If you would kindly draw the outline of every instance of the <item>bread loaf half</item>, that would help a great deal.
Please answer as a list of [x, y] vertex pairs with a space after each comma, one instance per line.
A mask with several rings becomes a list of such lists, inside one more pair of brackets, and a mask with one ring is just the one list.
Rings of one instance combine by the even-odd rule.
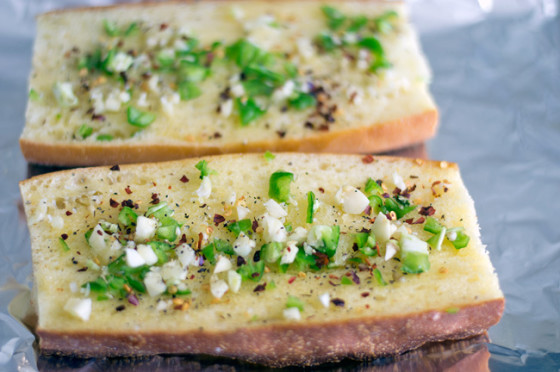
[[169, 160], [198, 155], [264, 151], [340, 152], [383, 152], [423, 141], [435, 134], [438, 112], [428, 91], [430, 72], [403, 4], [374, 1], [342, 1], [326, 5], [316, 1], [252, 1], [231, 1], [177, 2], [65, 10], [39, 16], [30, 83], [30, 93], [25, 126], [19, 142], [26, 159], [31, 162], [56, 165], [94, 165]]
[[353, 155], [269, 154], [228, 155], [151, 164], [76, 169], [35, 177], [20, 184], [31, 236], [40, 344], [42, 352], [88, 356], [144, 355], [161, 353], [204, 354], [229, 357], [272, 366], [309, 365], [350, 357], [361, 358], [400, 353], [432, 341], [463, 338], [481, 333], [499, 321], [505, 303], [496, 276], [480, 238], [474, 207], [454, 163]]

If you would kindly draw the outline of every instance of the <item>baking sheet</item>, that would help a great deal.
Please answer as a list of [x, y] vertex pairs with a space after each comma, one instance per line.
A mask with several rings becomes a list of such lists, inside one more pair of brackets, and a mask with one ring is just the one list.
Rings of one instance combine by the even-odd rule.
[[[490, 330], [490, 344], [479, 339], [457, 344], [451, 343], [394, 358], [386, 358], [362, 363], [347, 361], [342, 364], [324, 366], [322, 370], [346, 370], [361, 371], [459, 368], [472, 370], [475, 357], [493, 371], [558, 371], [560, 366], [560, 230], [557, 217], [560, 206], [560, 94], [560, 20], [558, 16], [558, 2], [551, 0], [418, 0], [410, 2], [413, 20], [420, 32], [422, 44], [433, 70], [432, 91], [440, 108], [441, 124], [437, 137], [426, 144], [429, 158], [459, 162], [464, 180], [476, 204], [483, 240], [487, 245], [506, 297], [506, 308], [502, 321]], [[17, 182], [33, 174], [51, 170], [27, 165], [21, 154], [17, 141], [23, 127], [34, 30], [34, 16], [44, 11], [78, 5], [107, 5], [109, 1], [81, 1], [2, 0], [0, 4], [0, 192], [0, 295], [0, 370], [34, 371], [39, 367], [46, 370], [126, 370], [131, 368], [149, 370], [165, 369], [250, 370], [255, 368], [225, 361], [174, 357], [159, 357], [149, 360], [74, 360], [38, 357], [33, 349], [34, 337], [26, 327], [9, 315], [8, 306], [20, 292], [24, 295], [31, 285], [31, 270], [29, 237], [23, 216]], [[17, 300], [11, 310], [20, 313]], [[449, 360], [454, 360], [452, 365], [438, 364]]]

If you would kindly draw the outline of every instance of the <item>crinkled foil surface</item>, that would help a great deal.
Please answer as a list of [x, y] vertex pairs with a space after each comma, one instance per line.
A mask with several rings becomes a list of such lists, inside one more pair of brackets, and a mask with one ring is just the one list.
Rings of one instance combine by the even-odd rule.
[[[560, 134], [560, 34], [559, 3], [553, 0], [411, 0], [412, 16], [433, 71], [432, 91], [440, 108], [441, 124], [438, 135], [426, 145], [429, 158], [458, 162], [463, 178], [476, 204], [483, 240], [487, 246], [506, 298], [506, 308], [501, 322], [489, 331], [490, 343], [485, 337], [456, 343], [437, 344], [394, 358], [385, 358], [367, 362], [346, 361], [339, 364], [321, 366], [320, 370], [391, 371], [456, 369], [461, 370], [489, 369], [493, 371], [560, 371]], [[1, 0], [0, 8], [0, 256], [0, 371], [62, 370], [71, 371], [126, 370], [257, 370], [254, 366], [241, 365], [229, 361], [187, 357], [164, 357], [106, 360], [37, 357], [34, 335], [9, 313], [23, 315], [19, 304], [24, 304], [32, 282], [30, 243], [17, 182], [46, 169], [29, 167], [19, 150], [18, 138], [23, 127], [36, 15], [50, 10], [81, 5], [107, 5], [108, 1]]]

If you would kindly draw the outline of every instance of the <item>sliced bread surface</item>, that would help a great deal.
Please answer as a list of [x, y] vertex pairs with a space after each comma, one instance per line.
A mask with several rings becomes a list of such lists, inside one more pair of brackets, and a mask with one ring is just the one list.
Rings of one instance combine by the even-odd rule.
[[[498, 321], [505, 305], [498, 281], [480, 237], [473, 202], [463, 184], [457, 166], [453, 163], [356, 155], [255, 154], [218, 156], [162, 163], [69, 170], [32, 178], [20, 184], [31, 236], [40, 347], [44, 352], [88, 356], [141, 355], [163, 353], [186, 353], [225, 356], [272, 366], [310, 365], [351, 356], [360, 358], [399, 353], [432, 341], [463, 338], [483, 332]], [[440, 244], [433, 243], [438, 234], [425, 230], [429, 221], [452, 232], [442, 234]], [[137, 214], [137, 225], [122, 215], [127, 207]], [[155, 264], [145, 252], [146, 245], [158, 256]], [[460, 249], [454, 248], [462, 235], [470, 238]], [[153, 211], [164, 204], [169, 208], [165, 216]], [[145, 229], [147, 220], [154, 221], [155, 234]], [[180, 225], [175, 235], [167, 229], [175, 221]], [[194, 256], [184, 258], [190, 248]], [[403, 216], [401, 208], [411, 207]], [[289, 248], [297, 250], [295, 259]]]
[[347, 152], [381, 152], [424, 141], [436, 132], [437, 110], [428, 90], [430, 72], [404, 4], [373, 1], [348, 1], [324, 4], [316, 1], [288, 2], [243, 1], [239, 2], [204, 1], [149, 4], [66, 10], [39, 16], [30, 81], [30, 95], [26, 116], [26, 125], [19, 141], [27, 161], [43, 164], [62, 165], [93, 165], [168, 160], [199, 155], [262, 151]]

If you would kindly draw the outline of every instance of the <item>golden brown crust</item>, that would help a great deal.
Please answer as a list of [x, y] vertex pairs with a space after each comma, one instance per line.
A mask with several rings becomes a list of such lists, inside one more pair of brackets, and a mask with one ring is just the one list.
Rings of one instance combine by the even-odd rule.
[[203, 354], [228, 357], [275, 367], [294, 365], [313, 365], [330, 361], [337, 361], [346, 357], [363, 358], [394, 354], [416, 348], [428, 342], [464, 338], [482, 333], [500, 320], [504, 307], [504, 298], [460, 307], [459, 312], [451, 314], [445, 311], [434, 311], [390, 317], [354, 319], [328, 323], [297, 323], [286, 325], [243, 328], [233, 332], [185, 332], [166, 330], [159, 332], [139, 332], [135, 334], [116, 334], [107, 329], [96, 333], [86, 332], [63, 333], [50, 330], [37, 329], [37, 333], [40, 337], [40, 348], [45, 353], [81, 356], [113, 356], [167, 354]]
[[27, 161], [39, 164], [69, 166], [84, 166], [164, 161], [187, 157], [233, 153], [246, 153], [266, 151], [296, 151], [310, 153], [316, 152], [339, 153], [377, 153], [407, 146], [427, 140], [435, 134], [438, 121], [438, 112], [434, 109], [417, 115], [388, 122], [341, 131], [321, 132], [306, 138], [289, 138], [255, 142], [247, 144], [237, 143], [218, 145], [207, 143], [159, 144], [121, 143], [117, 144], [105, 143], [46, 143], [20, 138], [20, 147]]

